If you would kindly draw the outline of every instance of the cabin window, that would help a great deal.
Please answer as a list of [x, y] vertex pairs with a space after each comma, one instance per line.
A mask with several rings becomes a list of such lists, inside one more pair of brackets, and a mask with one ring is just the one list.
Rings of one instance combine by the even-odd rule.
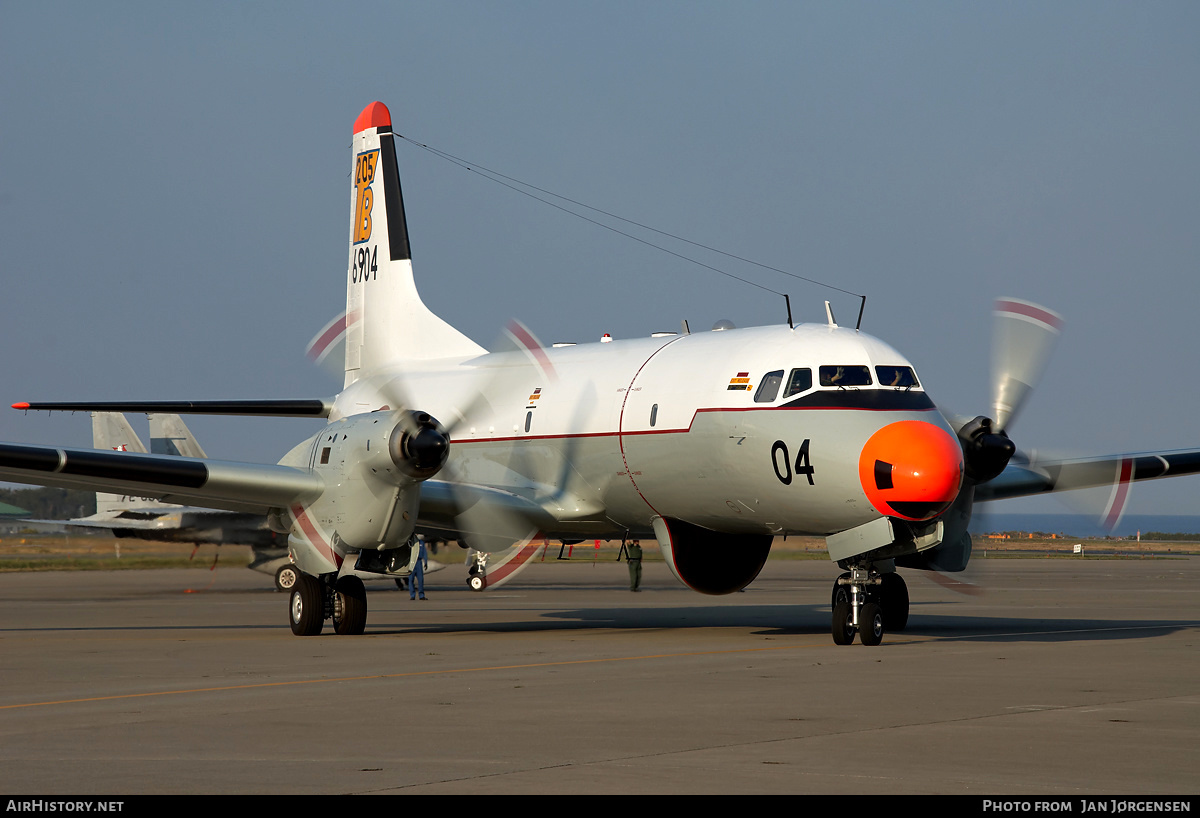
[[658, 404], [654, 404], [651, 409], [649, 423], [650, 427], [654, 427], [656, 423], [656, 419], [658, 408]]
[[811, 368], [798, 368], [792, 370], [783, 397], [786, 398], [796, 395], [811, 389], [813, 384]]
[[526, 416], [524, 429], [527, 434], [530, 431], [532, 418], [532, 411], [528, 411]]
[[872, 384], [872, 380], [868, 366], [863, 365], [827, 365], [819, 367], [820, 385], [824, 387], [833, 387], [868, 386]]
[[876, 366], [875, 369], [879, 385], [883, 387], [907, 388], [920, 387], [912, 367], [903, 366]]
[[758, 389], [755, 394], [754, 401], [760, 403], [766, 403], [773, 402], [777, 397], [783, 378], [784, 370], [778, 370], [767, 373], [763, 378]]

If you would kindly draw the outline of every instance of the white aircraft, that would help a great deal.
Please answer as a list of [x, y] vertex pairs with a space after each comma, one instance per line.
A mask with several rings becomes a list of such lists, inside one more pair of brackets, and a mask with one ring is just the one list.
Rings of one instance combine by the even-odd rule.
[[343, 390], [330, 399], [135, 403], [19, 403], [18, 409], [234, 414], [326, 418], [327, 426], [272, 465], [0, 443], [0, 479], [131, 493], [163, 500], [266, 515], [272, 530], [287, 534], [290, 556], [302, 573], [288, 600], [291, 625], [297, 635], [318, 634], [329, 617], [340, 634], [360, 634], [366, 625], [366, 594], [354, 570], [387, 576], [409, 563], [416, 534], [461, 540], [481, 552], [500, 552], [541, 534], [566, 541], [620, 537], [656, 538], [669, 568], [682, 583], [704, 594], [737, 592], [757, 577], [776, 535], [825, 535], [830, 558], [844, 569], [833, 588], [832, 634], [836, 643], [880, 644], [885, 629], [903, 629], [908, 617], [908, 591], [896, 568], [963, 570], [972, 550], [967, 527], [975, 501], [1192, 473], [1200, 471], [1200, 450], [1036, 462], [1018, 456], [1005, 431], [1035, 383], [1061, 324], [1057, 314], [1026, 302], [1006, 299], [998, 307], [993, 418], [962, 419], [940, 413], [907, 360], [884, 341], [834, 323], [768, 326], [544, 348], [521, 325], [510, 325], [505, 349], [488, 352], [428, 310], [415, 289], [389, 111], [375, 101], [354, 122]]

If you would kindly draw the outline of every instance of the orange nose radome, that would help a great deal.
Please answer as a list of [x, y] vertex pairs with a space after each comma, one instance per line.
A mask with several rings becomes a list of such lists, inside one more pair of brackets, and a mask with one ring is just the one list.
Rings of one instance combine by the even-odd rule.
[[947, 509], [958, 495], [963, 475], [963, 455], [957, 440], [941, 428], [922, 421], [899, 421], [880, 429], [867, 441], [860, 456], [859, 468], [860, 482], [869, 500], [881, 514], [916, 521], [932, 519]]

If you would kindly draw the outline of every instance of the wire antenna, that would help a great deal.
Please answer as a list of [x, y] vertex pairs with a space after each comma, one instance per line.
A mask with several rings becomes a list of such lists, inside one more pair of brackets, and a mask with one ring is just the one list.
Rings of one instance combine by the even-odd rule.
[[784, 298], [787, 305], [789, 325], [792, 324], [789, 298], [786, 294], [674, 251], [590, 217], [542, 196], [548, 197], [677, 241], [741, 262], [861, 299], [858, 324], [860, 329], [866, 296], [852, 291], [715, 248], [616, 214], [520, 180], [400, 134], [396, 132], [395, 136], [469, 172], [475, 173], [495, 183], [595, 225], [714, 272]]

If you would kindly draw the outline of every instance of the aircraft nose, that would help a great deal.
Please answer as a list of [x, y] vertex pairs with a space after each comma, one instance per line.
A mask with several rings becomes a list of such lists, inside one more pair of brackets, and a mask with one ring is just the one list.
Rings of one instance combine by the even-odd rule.
[[861, 452], [859, 466], [860, 482], [869, 500], [881, 514], [916, 521], [929, 520], [939, 515], [952, 504], [961, 487], [964, 465], [961, 447], [955, 438], [939, 427], [923, 421], [899, 421], [883, 427], [869, 439]]

